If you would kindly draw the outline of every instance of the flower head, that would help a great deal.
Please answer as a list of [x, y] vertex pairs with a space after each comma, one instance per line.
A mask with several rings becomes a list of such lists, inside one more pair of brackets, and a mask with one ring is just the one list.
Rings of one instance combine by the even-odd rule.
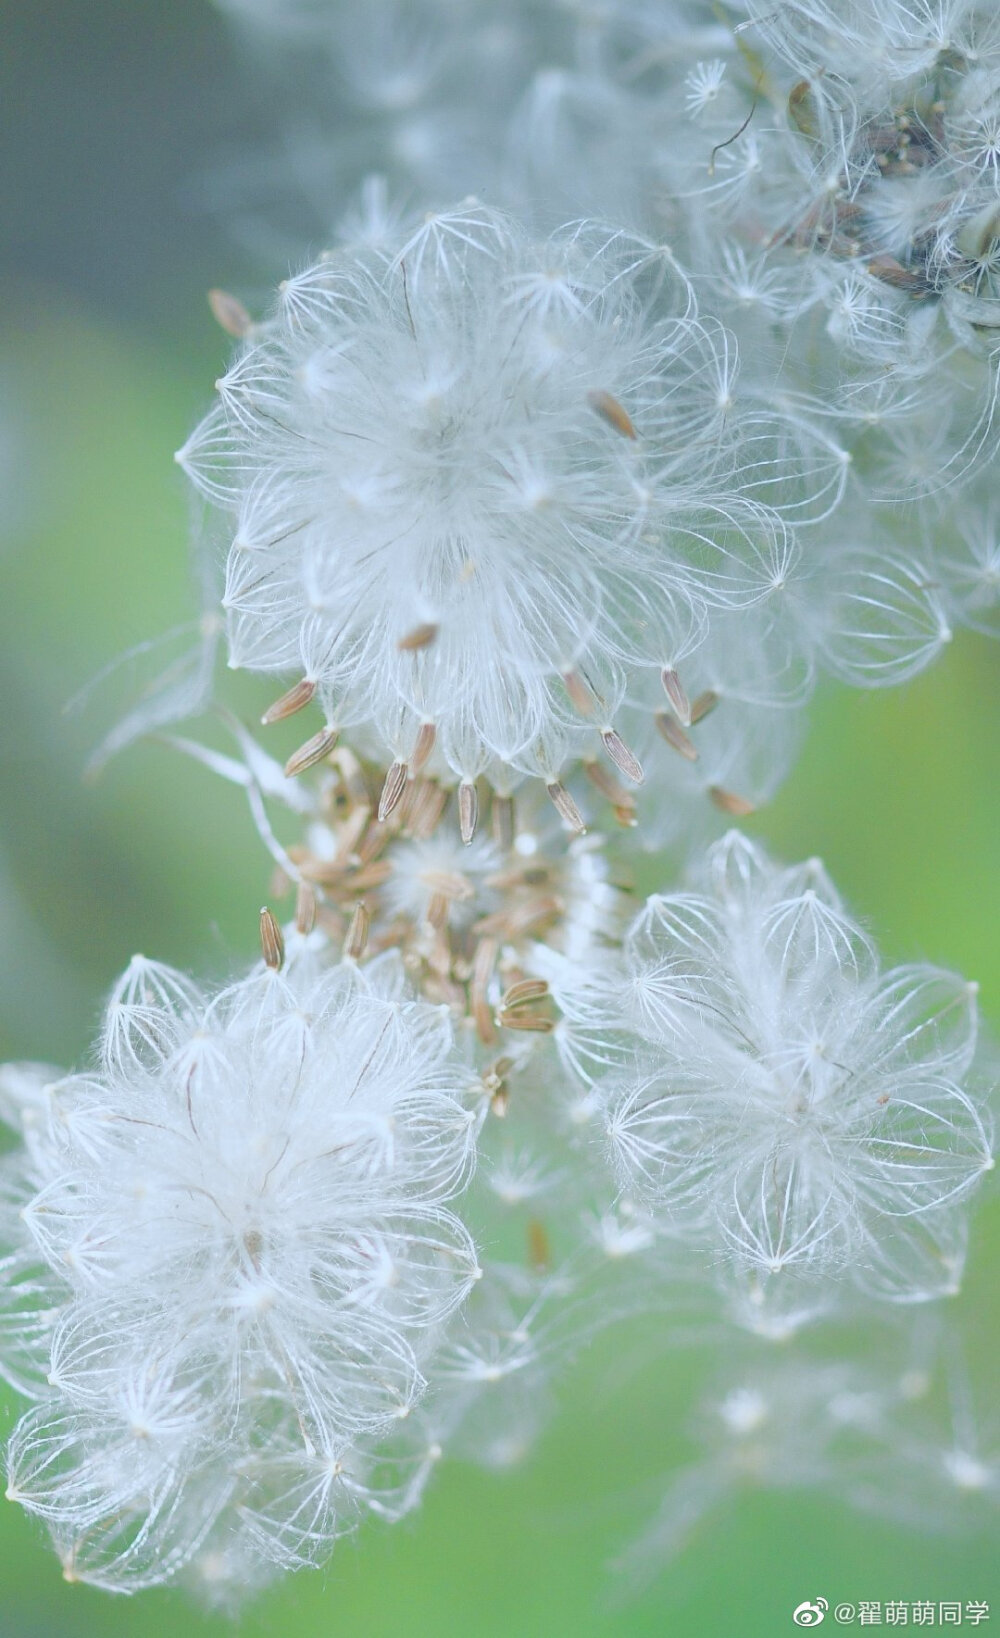
[[[501, 786], [528, 772], [553, 780], [567, 757], [611, 734], [615, 712], [640, 674], [674, 666], [698, 644], [710, 604], [744, 605], [767, 594], [788, 554], [785, 526], [753, 496], [740, 497], [741, 446], [730, 428], [732, 359], [724, 331], [694, 317], [688, 286], [662, 252], [622, 235], [576, 229], [537, 246], [509, 221], [472, 203], [427, 223], [390, 249], [336, 252], [285, 285], [276, 314], [256, 330], [219, 387], [220, 403], [178, 457], [202, 489], [235, 515], [225, 590], [231, 665], [303, 675], [321, 699], [330, 728], [369, 732], [390, 757], [406, 764], [430, 729], [451, 776], [468, 782], [486, 771]], [[680, 302], [676, 316], [663, 316], [666, 290]]]
[[847, 914], [817, 861], [784, 870], [734, 832], [710, 852], [702, 892], [651, 898], [627, 934], [621, 966], [592, 964], [584, 987], [568, 970], [551, 981], [564, 1015], [565, 1053], [579, 1075], [591, 1061], [612, 1155], [624, 1186], [654, 1209], [671, 1231], [708, 1250], [765, 1295], [770, 1284], [846, 1280], [873, 1294], [910, 1302], [957, 1289], [962, 1265], [965, 1198], [992, 1164], [987, 1114], [968, 1084], [975, 1043], [975, 986], [930, 966], [880, 973], [873, 945]]
[[[408, 999], [397, 959], [318, 970], [306, 945], [283, 973], [262, 969], [211, 996], [174, 971], [136, 957], [108, 1003], [99, 1063], [93, 1070], [56, 1081], [23, 1072], [5, 1082], [9, 1102], [19, 1104], [28, 1157], [17, 1156], [22, 1262], [30, 1253], [43, 1270], [33, 1334], [21, 1340], [48, 1386], [13, 1438], [9, 1468], [12, 1495], [49, 1521], [71, 1573], [114, 1585], [144, 1585], [182, 1569], [230, 1507], [253, 1526], [259, 1550], [279, 1564], [321, 1557], [364, 1499], [369, 1449], [410, 1410], [425, 1386], [422, 1367], [444, 1318], [460, 1304], [479, 1273], [471, 1237], [446, 1203], [465, 1185], [475, 1132], [445, 1010]], [[9, 1305], [24, 1311], [24, 1290], [16, 1281], [7, 1288]]]

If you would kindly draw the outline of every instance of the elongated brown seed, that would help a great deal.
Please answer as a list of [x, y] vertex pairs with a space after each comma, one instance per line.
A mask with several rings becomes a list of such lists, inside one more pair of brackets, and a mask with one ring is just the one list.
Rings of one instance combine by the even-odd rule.
[[867, 271], [874, 277], [891, 287], [916, 295], [926, 295], [932, 288], [929, 280], [924, 276], [908, 269], [895, 258], [887, 254], [876, 256], [866, 263]]
[[230, 293], [218, 288], [212, 288], [207, 293], [207, 299], [210, 310], [216, 321], [225, 332], [234, 338], [241, 339], [250, 331], [253, 322], [249, 313], [240, 301]]
[[440, 629], [436, 623], [426, 622], [418, 625], [398, 640], [397, 649], [403, 652], [413, 652], [421, 650], [434, 642]]
[[368, 911], [363, 902], [359, 902], [354, 908], [344, 941], [343, 954], [346, 959], [359, 960], [367, 945], [370, 927], [370, 919]]
[[515, 1032], [550, 1034], [555, 1027], [554, 1021], [539, 1014], [516, 1010], [513, 1012], [499, 1011], [497, 1021], [501, 1026]]
[[444, 788], [429, 780], [415, 781], [414, 795], [407, 808], [406, 824], [409, 835], [418, 840], [426, 839], [434, 832], [447, 803], [448, 793]]
[[291, 755], [285, 765], [284, 773], [288, 777], [296, 777], [327, 757], [336, 746], [340, 730], [328, 725], [310, 738]]
[[423, 722], [419, 728], [410, 758], [410, 771], [415, 775], [421, 771], [426, 763], [433, 749], [436, 737], [436, 728], [432, 722]]
[[540, 896], [520, 905], [485, 916], [474, 924], [474, 932], [483, 935], [495, 935], [509, 940], [519, 937], [532, 928], [565, 912], [565, 904], [555, 896]]
[[474, 837], [478, 821], [478, 793], [475, 785], [469, 781], [463, 781], [458, 787], [458, 808], [460, 835], [464, 844], [469, 845]]
[[620, 402], [610, 393], [604, 390], [594, 390], [587, 393], [587, 400], [590, 407], [623, 436], [633, 440], [637, 438], [637, 433], [633, 422]]
[[524, 979], [512, 984], [502, 997], [500, 1005], [502, 1011], [515, 1010], [547, 996], [549, 987], [547, 981], [534, 979]]
[[476, 949], [469, 989], [471, 1009], [478, 1036], [485, 1045], [496, 1041], [495, 1027], [487, 998], [488, 987], [498, 952], [498, 942], [492, 938], [482, 938]]
[[670, 667], [664, 667], [661, 672], [662, 685], [669, 701], [683, 727], [690, 726], [692, 719], [690, 702], [676, 671]]
[[331, 863], [337, 871], [343, 871], [347, 867], [367, 827], [372, 812], [366, 804], [351, 812], [337, 832], [337, 847]]
[[602, 730], [601, 737], [605, 750], [612, 761], [620, 771], [635, 784], [641, 784], [644, 779], [643, 769], [637, 758], [614, 728], [609, 727]]
[[812, 83], [807, 79], [802, 79], [793, 86], [788, 95], [787, 105], [789, 116], [801, 133], [811, 138], [818, 136], [820, 129], [816, 98]]
[[494, 795], [491, 810], [491, 826], [494, 840], [505, 852], [513, 845], [515, 831], [515, 809], [513, 797]]
[[593, 714], [596, 703], [595, 696], [583, 677], [575, 669], [563, 673], [563, 681], [570, 699], [574, 707], [581, 715], [588, 716]]
[[548, 1234], [542, 1222], [536, 1218], [531, 1218], [527, 1225], [528, 1259], [532, 1268], [540, 1273], [551, 1266], [551, 1250]]
[[351, 887], [356, 890], [372, 890], [384, 884], [393, 873], [393, 865], [391, 860], [387, 859], [382, 860], [376, 859], [361, 868], [354, 871], [350, 879]]
[[722, 811], [734, 817], [745, 817], [755, 812], [755, 805], [737, 794], [718, 786], [711, 786], [707, 792], [714, 805]]
[[600, 793], [615, 806], [630, 806], [633, 801], [632, 795], [615, 777], [611, 772], [594, 758], [584, 758], [582, 764], [585, 775]]
[[297, 931], [303, 935], [307, 935], [313, 930], [316, 921], [317, 903], [315, 891], [308, 881], [299, 880], [296, 895], [295, 922]]
[[380, 798], [377, 819], [381, 824], [390, 816], [397, 806], [403, 794], [407, 779], [407, 763], [396, 760], [387, 771]]
[[546, 784], [546, 791], [561, 817], [569, 828], [583, 835], [586, 829], [583, 819], [573, 798], [560, 781], [551, 781]]
[[261, 716], [261, 725], [268, 726], [285, 719], [302, 709], [311, 702], [315, 695], [316, 689], [315, 681], [308, 679], [302, 679], [274, 702]]
[[273, 971], [280, 970], [284, 957], [284, 942], [280, 926], [272, 912], [266, 905], [260, 909], [259, 925], [260, 941], [263, 958], [267, 967]]
[[671, 712], [663, 708], [655, 713], [654, 718], [657, 729], [665, 741], [684, 758], [692, 762], [698, 760], [698, 750], [694, 743]]
[[719, 702], [719, 695], [714, 690], [706, 690], [697, 696], [690, 706], [690, 721], [692, 725], [696, 724], [713, 711]]
[[451, 902], [445, 894], [438, 892], [433, 892], [429, 898], [426, 913], [426, 920], [429, 925], [436, 930], [443, 928], [447, 922], [451, 906]]

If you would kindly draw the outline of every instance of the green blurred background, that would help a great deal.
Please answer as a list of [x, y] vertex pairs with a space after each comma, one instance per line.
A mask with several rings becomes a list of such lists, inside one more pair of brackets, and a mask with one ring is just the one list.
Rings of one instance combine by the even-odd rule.
[[[105, 989], [135, 949], [207, 974], [225, 975], [251, 956], [268, 869], [239, 794], [160, 746], [138, 745], [89, 786], [81, 777], [86, 756], [129, 697], [130, 673], [110, 678], [83, 712], [66, 714], [64, 704], [116, 654], [198, 613], [190, 578], [188, 496], [171, 458], [204, 407], [228, 349], [206, 312], [205, 288], [220, 283], [252, 296], [259, 274], [198, 204], [203, 169], [267, 124], [269, 110], [248, 94], [225, 32], [209, 5], [192, 0], [22, 0], [3, 11], [4, 251], [0, 288], [5, 338], [0, 368], [0, 1055], [72, 1065], [86, 1051]], [[758, 1638], [792, 1631], [791, 1610], [804, 1599], [995, 1599], [1000, 1595], [990, 1537], [924, 1538], [810, 1497], [759, 1495], [702, 1531], [687, 1554], [638, 1599], [616, 1605], [607, 1563], [654, 1506], [657, 1474], [685, 1454], [684, 1421], [710, 1359], [689, 1349], [612, 1392], [613, 1345], [592, 1351], [566, 1381], [562, 1411], [530, 1464], [505, 1478], [447, 1465], [419, 1516], [341, 1545], [329, 1570], [286, 1582], [240, 1619], [246, 1634], [507, 1638], [610, 1638], [610, 1634]], [[933, 670], [903, 691], [870, 695], [831, 691], [816, 701], [807, 751], [777, 803], [752, 826], [789, 859], [820, 854], [891, 960], [932, 959], [981, 980], [983, 1011], [1000, 1033], [1000, 728], [1000, 649], [962, 636]], [[0, 1633], [3, 1638], [221, 1634], [230, 1625], [164, 1593], [124, 1601], [63, 1584], [38, 1527], [13, 1507], [0, 1514]], [[972, 1374], [988, 1383], [1000, 1336], [995, 1267], [1000, 1250], [1000, 1214], [990, 1202], [980, 1210], [963, 1309], [970, 1318]], [[17, 1416], [15, 1397], [0, 1389], [3, 1419]]]

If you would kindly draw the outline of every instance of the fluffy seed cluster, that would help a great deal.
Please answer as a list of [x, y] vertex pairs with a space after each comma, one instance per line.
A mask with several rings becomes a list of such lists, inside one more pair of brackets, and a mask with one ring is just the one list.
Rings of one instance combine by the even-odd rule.
[[[1000, 1479], [933, 1301], [959, 1292], [972, 1199], [994, 1161], [975, 986], [928, 964], [887, 971], [816, 860], [784, 868], [729, 826], [769, 800], [791, 767], [818, 675], [863, 688], [902, 684], [938, 658], [958, 627], [1000, 631], [1000, 516], [991, 486], [1000, 362], [1000, 20], [979, 0], [368, 0], [218, 0], [293, 88], [280, 161], [249, 155], [222, 182], [268, 272], [301, 262], [261, 321], [221, 290], [209, 302], [237, 349], [211, 412], [177, 456], [210, 508], [220, 587], [183, 653], [105, 740], [99, 758], [206, 711], [224, 632], [230, 666], [270, 678], [263, 745], [218, 697], [214, 721], [170, 742], [244, 790], [273, 871], [267, 894], [296, 900], [289, 927], [261, 912], [263, 964], [220, 991], [137, 957], [113, 993], [93, 1067], [71, 1076], [28, 1064], [0, 1070], [0, 1109], [20, 1142], [0, 1163], [0, 1370], [32, 1403], [9, 1444], [9, 1494], [48, 1524], [68, 1577], [126, 1592], [179, 1577], [207, 1598], [237, 1604], [279, 1571], [318, 1562], [360, 1517], [405, 1515], [446, 1451], [502, 1468], [523, 1456], [546, 1417], [555, 1366], [617, 1320], [656, 1313], [659, 1345], [723, 1350], [729, 1371], [700, 1412], [698, 1456], [666, 1483], [661, 1513], [627, 1562], [658, 1565], [715, 1505], [747, 1487], [817, 1487], [885, 1517], [973, 1522]], [[639, 851], [667, 851], [687, 877], [627, 910]], [[864, 1371], [827, 1346], [831, 1320], [865, 1328]], [[267, 750], [309, 712], [323, 712], [283, 762]]]
[[[443, 763], [462, 781], [488, 771], [498, 785], [526, 772], [554, 780], [566, 758], [602, 733], [607, 744], [621, 700], [697, 647], [711, 606], [752, 606], [785, 582], [791, 552], [781, 520], [748, 489], [749, 457], [731, 427], [726, 332], [695, 317], [689, 288], [661, 251], [625, 235], [574, 231], [537, 246], [505, 218], [472, 205], [433, 219], [386, 249], [336, 252], [286, 285], [275, 316], [255, 330], [219, 387], [220, 403], [178, 457], [204, 492], [235, 515], [225, 591], [231, 665], [303, 675], [319, 693], [331, 729], [367, 729], [397, 761], [414, 757], [421, 731], [433, 726]], [[634, 782], [642, 774], [623, 750], [617, 760]]]
[[9, 1453], [9, 1493], [48, 1522], [69, 1576], [129, 1590], [177, 1573], [214, 1541], [286, 1566], [324, 1557], [335, 1536], [368, 1501], [373, 1446], [411, 1412], [425, 1386], [423, 1368], [443, 1320], [461, 1302], [479, 1273], [471, 1237], [447, 1204], [467, 1181], [475, 1134], [444, 1011], [407, 998], [396, 959], [317, 970], [307, 950], [281, 974], [264, 969], [211, 997], [171, 970], [136, 957], [108, 1003], [99, 1064], [64, 1080], [28, 1069], [6, 1076], [5, 1104], [24, 1134], [25, 1150], [7, 1164], [8, 1230], [15, 1244], [5, 1269], [5, 1368], [38, 1399], [14, 1432]]
[[[236, 726], [241, 754], [238, 760], [190, 739], [173, 738], [175, 746], [246, 790], [260, 834], [276, 862], [269, 893], [277, 901], [293, 893], [296, 934], [313, 934], [352, 961], [393, 950], [400, 954], [410, 983], [422, 998], [447, 1007], [466, 1047], [482, 1068], [496, 1058], [499, 1043], [520, 1060], [535, 1037], [548, 1035], [553, 1027], [547, 984], [533, 973], [534, 951], [538, 940], [576, 960], [617, 943], [628, 915], [628, 899], [599, 834], [579, 834], [581, 824], [568, 791], [557, 791], [563, 819], [542, 797], [503, 798], [468, 784], [455, 793], [439, 780], [397, 764], [380, 769], [339, 745], [302, 777], [292, 780], [248, 733]], [[297, 832], [283, 845], [271, 823], [272, 810], [293, 812]], [[601, 770], [597, 782], [605, 794], [611, 778]]]
[[966, 1083], [976, 1044], [975, 987], [933, 967], [902, 968], [882, 975], [870, 941], [850, 918], [816, 860], [792, 869], [778, 867], [735, 832], [708, 853], [703, 891], [650, 898], [627, 932], [620, 962], [557, 974], [553, 987], [563, 1012], [564, 1058], [592, 1086], [622, 1187], [646, 1204], [667, 1231], [713, 1253], [766, 1304], [785, 1305], [790, 1287], [837, 1283], [845, 1279], [869, 1294], [907, 1303], [957, 1290], [963, 1258], [967, 1196], [992, 1164], [988, 1116]]

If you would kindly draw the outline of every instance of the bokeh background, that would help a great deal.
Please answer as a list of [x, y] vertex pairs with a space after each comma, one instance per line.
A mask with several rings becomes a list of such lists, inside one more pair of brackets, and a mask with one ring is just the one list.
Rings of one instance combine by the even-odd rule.
[[[74, 1065], [86, 1051], [106, 988], [134, 950], [221, 977], [252, 957], [268, 869], [239, 795], [159, 744], [138, 744], [88, 785], [84, 762], [137, 685], [128, 666], [99, 683], [81, 709], [64, 709], [82, 687], [131, 646], [195, 618], [187, 492], [171, 458], [205, 406], [229, 348], [207, 313], [205, 289], [223, 284], [252, 299], [261, 273], [209, 206], [227, 164], [272, 118], [207, 0], [6, 0], [0, 88], [3, 129], [0, 431], [0, 1056]], [[407, 1523], [341, 1545], [329, 1570], [289, 1581], [240, 1618], [246, 1635], [442, 1638], [647, 1638], [667, 1632], [709, 1638], [765, 1638], [793, 1630], [790, 1611], [804, 1599], [991, 1599], [1000, 1622], [1000, 1587], [990, 1535], [927, 1537], [812, 1497], [759, 1495], [702, 1530], [685, 1556], [639, 1595], [622, 1600], [608, 1564], [655, 1504], [658, 1473], [686, 1455], [685, 1420], [710, 1361], [696, 1350], [664, 1350], [656, 1370], [630, 1378], [610, 1368], [619, 1348], [611, 1342], [576, 1364], [564, 1385], [563, 1409], [527, 1467], [504, 1477], [447, 1464], [421, 1513]], [[980, 979], [983, 1011], [1000, 1033], [1000, 650], [963, 635], [940, 664], [907, 689], [879, 695], [830, 690], [816, 701], [806, 753], [778, 801], [751, 826], [789, 859], [820, 854], [891, 960], [930, 959]], [[174, 1638], [229, 1631], [172, 1593], [122, 1601], [62, 1583], [39, 1526], [0, 1502], [0, 1630], [5, 1638]], [[987, 1389], [1000, 1341], [1000, 1211], [992, 1200], [979, 1213], [963, 1309], [969, 1320], [971, 1374]], [[15, 1396], [0, 1389], [0, 1417], [17, 1417]]]

